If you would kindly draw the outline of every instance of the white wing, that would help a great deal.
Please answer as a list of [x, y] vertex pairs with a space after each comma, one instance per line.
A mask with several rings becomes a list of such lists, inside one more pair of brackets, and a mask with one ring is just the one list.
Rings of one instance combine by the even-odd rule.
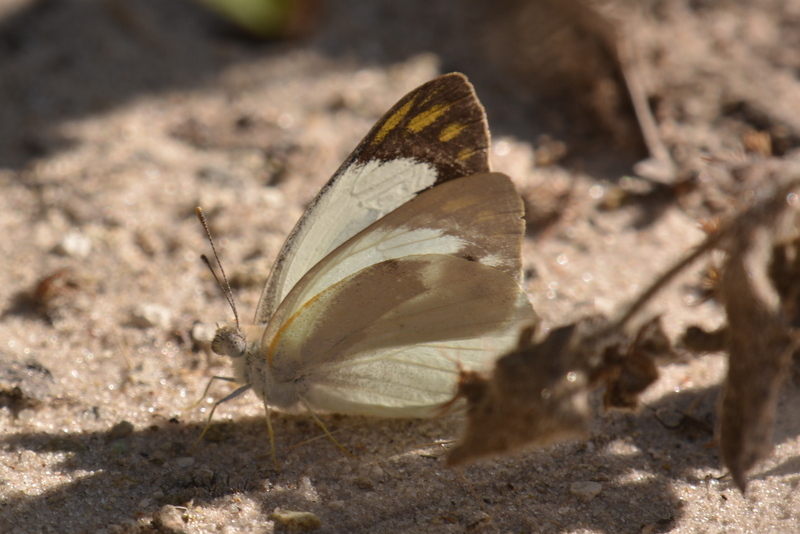
[[381, 417], [432, 417], [441, 414], [447, 403], [453, 399], [456, 393], [460, 370], [487, 370], [490, 362], [513, 348], [519, 336], [519, 328], [514, 328], [510, 332], [487, 338], [460, 340], [399, 347], [394, 350], [377, 351], [369, 357], [356, 358], [348, 365], [342, 365], [317, 381], [310, 383], [304, 397], [313, 409], [342, 414], [367, 415]]
[[534, 314], [526, 296], [515, 279], [503, 272], [480, 263], [446, 255], [425, 254], [385, 261], [368, 267], [330, 287], [307, 302], [283, 324], [273, 337], [265, 335], [261, 353], [267, 365], [256, 366], [263, 375], [253, 380], [253, 388], [269, 405], [290, 408], [304, 398], [315, 410], [387, 416], [430, 416], [455, 393], [458, 361], [468, 368], [483, 366], [501, 352], [514, 346], [520, 325], [532, 321]]
[[485, 115], [472, 87], [462, 74], [449, 74], [426, 83], [407, 95], [382, 117], [348, 159], [321, 190], [296, 225], [279, 254], [259, 302], [254, 320], [255, 324], [267, 323], [278, 305], [306, 272], [338, 246], [372, 223], [412, 198], [421, 191], [456, 178], [489, 171], [488, 156], [489, 139]]

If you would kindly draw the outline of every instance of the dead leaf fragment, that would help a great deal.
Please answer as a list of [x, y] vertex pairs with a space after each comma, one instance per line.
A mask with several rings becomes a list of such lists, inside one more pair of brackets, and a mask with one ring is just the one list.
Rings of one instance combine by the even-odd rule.
[[672, 353], [672, 348], [661, 326], [660, 318], [655, 318], [640, 328], [634, 341], [624, 356], [616, 356], [612, 353], [607, 353], [604, 368], [608, 369], [614, 376], [607, 378], [604, 399], [605, 408], [630, 409], [638, 408], [640, 394], [658, 378], [659, 374], [654, 358]]
[[483, 377], [475, 373], [463, 374], [458, 395], [466, 398], [468, 405], [468, 421], [466, 431], [460, 442], [450, 452], [446, 461], [449, 466], [463, 465], [482, 457], [515, 451], [527, 446], [543, 446], [563, 440], [586, 436], [590, 417], [587, 386], [589, 379], [582, 361], [586, 355], [580, 350], [584, 332], [589, 325], [587, 321], [553, 330], [539, 343], [531, 341], [533, 329], [523, 331], [517, 349], [499, 359], [490, 378]]
[[0, 352], [0, 408], [5, 407], [9, 409], [16, 418], [23, 409], [36, 408], [53, 397], [53, 385], [55, 381], [51, 372], [36, 360], [31, 359], [26, 362], [15, 361]]
[[657, 317], [640, 328], [632, 341], [603, 316], [595, 315], [552, 330], [540, 341], [533, 341], [534, 328], [523, 331], [516, 350], [500, 358], [489, 378], [473, 372], [462, 372], [457, 398], [464, 397], [468, 403], [467, 427], [462, 439], [449, 453], [447, 463], [451, 466], [466, 464], [485, 456], [511, 453], [529, 446], [545, 446], [569, 439], [583, 438], [587, 435], [589, 422], [593, 414], [589, 404], [589, 393], [602, 382], [606, 387], [605, 408], [637, 408], [639, 395], [658, 378], [658, 371], [653, 357], [672, 350]]
[[771, 246], [770, 231], [761, 228], [752, 240], [737, 244], [729, 256], [724, 269], [721, 284], [728, 319], [727, 342], [729, 357], [729, 368], [721, 401], [720, 444], [723, 461], [730, 470], [736, 484], [743, 492], [746, 486], [746, 472], [771, 451], [778, 393], [780, 386], [787, 374], [792, 355], [798, 344], [798, 336], [790, 334], [785, 316], [781, 313], [779, 296], [767, 276], [767, 261]]

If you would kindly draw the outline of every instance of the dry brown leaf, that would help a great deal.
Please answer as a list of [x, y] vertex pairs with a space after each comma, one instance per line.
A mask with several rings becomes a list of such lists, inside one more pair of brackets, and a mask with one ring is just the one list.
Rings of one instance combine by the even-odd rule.
[[671, 355], [673, 351], [669, 340], [663, 330], [659, 316], [641, 327], [627, 353], [623, 355], [616, 355], [608, 352], [602, 367], [613, 374], [606, 379], [606, 389], [603, 401], [606, 408], [629, 409], [638, 408], [640, 394], [650, 385], [657, 380], [659, 373], [654, 359], [666, 355]]
[[797, 330], [797, 303], [800, 292], [800, 261], [797, 257], [797, 239], [784, 240], [786, 232], [795, 232], [796, 222], [785, 214], [793, 199], [789, 193], [798, 186], [798, 178], [788, 180], [778, 180], [782, 184], [770, 191], [749, 191], [741, 197], [750, 201], [750, 207], [710, 237], [706, 244], [715, 239], [727, 256], [720, 273], [715, 296], [724, 303], [728, 323], [716, 332], [708, 333], [697, 327], [688, 328], [681, 341], [685, 347], [696, 352], [711, 350], [727, 350], [729, 357], [729, 366], [720, 403], [719, 440], [723, 461], [737, 485], [743, 492], [747, 484], [746, 473], [770, 452], [780, 386], [788, 374], [792, 356], [800, 342]]
[[76, 292], [81, 289], [81, 282], [76, 274], [70, 268], [60, 268], [50, 274], [39, 279], [33, 287], [17, 292], [10, 306], [3, 312], [3, 316], [18, 314], [39, 316], [51, 322], [62, 314], [66, 313], [64, 309], [70, 306]]
[[582, 370], [585, 366], [582, 360], [585, 355], [575, 349], [585, 322], [553, 330], [539, 343], [531, 341], [533, 330], [523, 331], [517, 349], [499, 359], [490, 378], [485, 378], [473, 373], [463, 373], [458, 395], [466, 398], [468, 405], [468, 421], [465, 433], [460, 442], [448, 453], [448, 466], [462, 465], [486, 456], [513, 452], [526, 446], [535, 445], [544, 446], [561, 440], [586, 436], [590, 414], [588, 399], [588, 375]]
[[746, 472], [770, 452], [779, 388], [787, 374], [792, 353], [797, 345], [796, 336], [791, 335], [784, 315], [781, 311], [779, 296], [767, 277], [767, 263], [771, 246], [770, 230], [760, 229], [753, 239], [738, 243], [730, 253], [724, 269], [720, 288], [725, 300], [725, 308], [728, 320], [727, 341], [729, 356], [729, 368], [721, 401], [720, 444], [723, 461], [730, 470], [737, 485], [743, 492], [746, 486]]
[[549, 332], [542, 341], [532, 341], [532, 329], [523, 332], [516, 350], [499, 359], [491, 376], [487, 378], [474, 373], [462, 373], [458, 396], [466, 398], [468, 405], [468, 424], [462, 440], [451, 450], [447, 460], [448, 465], [461, 465], [485, 456], [510, 453], [528, 446], [545, 446], [564, 440], [586, 437], [592, 413], [587, 396], [601, 382], [606, 384], [606, 408], [635, 408], [638, 404], [638, 395], [657, 379], [658, 373], [653, 357], [672, 350], [657, 318], [643, 325], [632, 342], [614, 328], [601, 316], [592, 316]]

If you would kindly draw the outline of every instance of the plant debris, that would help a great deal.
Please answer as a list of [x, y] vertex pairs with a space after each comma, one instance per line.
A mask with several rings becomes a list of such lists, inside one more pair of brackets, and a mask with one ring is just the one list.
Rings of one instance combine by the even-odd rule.
[[586, 437], [592, 415], [587, 395], [600, 384], [605, 385], [604, 408], [636, 409], [639, 395], [659, 377], [656, 363], [661, 357], [675, 355], [658, 317], [643, 324], [630, 336], [625, 328], [659, 290], [705, 253], [721, 248], [726, 255], [713, 295], [723, 302], [728, 324], [712, 334], [692, 325], [681, 339], [685, 348], [728, 351], [730, 364], [720, 404], [718, 437], [723, 460], [742, 492], [746, 486], [746, 472], [770, 452], [779, 388], [789, 371], [792, 358], [800, 346], [797, 327], [800, 322], [800, 236], [797, 213], [786, 209], [798, 203], [798, 196], [792, 191], [800, 185], [800, 178], [777, 180], [779, 185], [768, 190], [749, 190], [742, 198], [740, 213], [715, 229], [702, 244], [666, 272], [613, 322], [596, 315], [551, 330], [542, 340], [534, 341], [534, 326], [522, 332], [517, 349], [499, 358], [490, 377], [463, 371], [457, 394], [468, 401], [467, 428], [461, 440], [448, 454], [447, 465], [461, 465], [489, 455], [510, 453], [528, 446], [544, 446], [567, 439]]
[[517, 349], [499, 359], [489, 379], [474, 372], [462, 372], [457, 396], [466, 398], [468, 405], [468, 425], [462, 440], [448, 453], [447, 464], [453, 466], [469, 463], [481, 457], [512, 452], [531, 445], [544, 446], [568, 439], [586, 437], [592, 416], [588, 395], [599, 383], [606, 384], [605, 408], [634, 409], [638, 404], [638, 395], [659, 377], [654, 360], [656, 347], [662, 347], [665, 339], [657, 318], [643, 325], [632, 339], [625, 337], [602, 316], [594, 315], [552, 330], [540, 341], [534, 341], [535, 327], [522, 331]]
[[733, 221], [719, 247], [726, 253], [715, 295], [724, 305], [728, 324], [716, 332], [708, 333], [696, 326], [689, 327], [683, 337], [684, 346], [692, 350], [724, 350], [729, 355], [729, 367], [721, 399], [718, 437], [723, 461], [730, 471], [737, 486], [744, 492], [746, 485], [746, 473], [771, 451], [778, 396], [781, 385], [790, 371], [792, 356], [800, 345], [798, 333], [798, 298], [800, 287], [800, 238], [797, 228], [797, 212], [789, 212], [786, 208], [797, 203], [797, 195], [790, 191], [797, 186], [797, 180], [793, 180]]

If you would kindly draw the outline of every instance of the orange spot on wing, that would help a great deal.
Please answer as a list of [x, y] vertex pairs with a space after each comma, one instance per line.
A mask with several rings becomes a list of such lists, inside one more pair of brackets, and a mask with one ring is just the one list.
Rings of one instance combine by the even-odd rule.
[[321, 293], [310, 299], [305, 303], [283, 323], [270, 341], [269, 347], [267, 353], [267, 358], [268, 366], [272, 368], [272, 363], [277, 344], [280, 339], [285, 332], [305, 309], [320, 297]]
[[442, 104], [437, 104], [428, 109], [423, 111], [410, 119], [407, 128], [413, 132], [418, 133], [432, 124], [448, 110], [451, 104], [444, 105]]
[[451, 123], [446, 126], [439, 134], [439, 140], [442, 142], [447, 142], [457, 137], [466, 126], [460, 123]]
[[457, 160], [460, 161], [465, 161], [474, 155], [479, 151], [475, 149], [471, 149], [467, 148], [460, 151], [457, 156]]
[[412, 99], [396, 111], [389, 117], [385, 121], [372, 140], [372, 144], [375, 145], [380, 144], [385, 138], [405, 117], [409, 113], [414, 101]]

